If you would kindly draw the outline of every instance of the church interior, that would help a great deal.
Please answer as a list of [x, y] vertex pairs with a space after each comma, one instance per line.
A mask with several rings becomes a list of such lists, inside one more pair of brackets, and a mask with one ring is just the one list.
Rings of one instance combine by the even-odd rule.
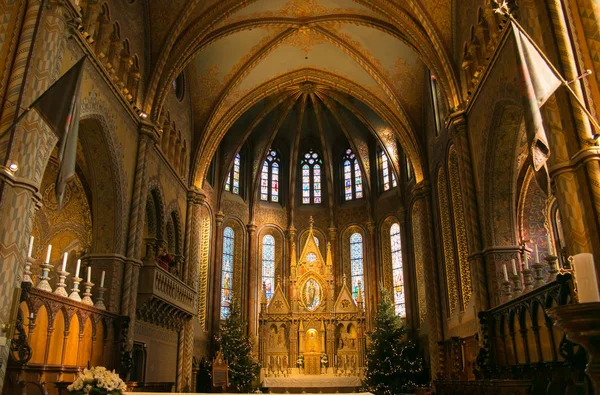
[[[265, 392], [354, 392], [362, 389], [379, 305], [387, 299], [425, 363], [426, 384], [413, 390], [423, 394], [592, 394], [600, 390], [600, 134], [597, 119], [600, 107], [600, 0], [0, 0], [0, 393], [63, 395], [85, 367], [103, 366], [118, 373], [132, 392], [215, 392], [220, 351], [217, 339], [236, 302], [260, 370], [255, 384]], [[60, 136], [33, 102], [84, 57], [80, 88], [73, 105], [77, 110], [73, 176], [61, 185], [66, 153]], [[540, 99], [541, 82], [555, 80], [559, 83]], [[71, 102], [68, 92], [58, 92], [55, 103]]]

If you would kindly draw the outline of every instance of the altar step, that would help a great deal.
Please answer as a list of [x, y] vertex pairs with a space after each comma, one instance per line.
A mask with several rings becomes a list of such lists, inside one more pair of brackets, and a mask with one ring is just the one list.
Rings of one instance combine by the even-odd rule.
[[362, 384], [360, 378], [356, 376], [348, 377], [340, 377], [332, 375], [298, 375], [286, 377], [265, 377], [263, 383], [263, 387], [266, 388], [268, 393], [295, 393], [306, 394], [310, 393], [321, 394], [350, 393], [359, 393]]

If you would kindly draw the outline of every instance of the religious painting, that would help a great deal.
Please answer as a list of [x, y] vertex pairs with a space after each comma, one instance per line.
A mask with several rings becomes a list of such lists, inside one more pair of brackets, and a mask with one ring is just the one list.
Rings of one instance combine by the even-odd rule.
[[308, 310], [313, 311], [320, 305], [322, 297], [322, 290], [320, 284], [313, 278], [311, 278], [306, 281], [302, 290], [302, 299], [305, 305]]

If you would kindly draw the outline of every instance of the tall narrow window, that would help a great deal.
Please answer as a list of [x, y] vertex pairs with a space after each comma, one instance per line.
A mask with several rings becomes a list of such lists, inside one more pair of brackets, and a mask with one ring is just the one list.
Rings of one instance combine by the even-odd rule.
[[391, 170], [388, 158], [384, 151], [382, 149], [379, 153], [379, 163], [380, 167], [383, 190], [386, 191], [397, 186], [397, 181], [394, 172]]
[[302, 179], [302, 204], [320, 204], [322, 201], [322, 186], [321, 177], [322, 161], [318, 154], [314, 150], [310, 149], [304, 156], [301, 163]]
[[232, 170], [228, 173], [225, 186], [225, 190], [233, 193], [239, 195], [240, 193], [240, 176], [241, 158], [239, 152], [234, 159], [234, 165]]
[[261, 200], [264, 201], [279, 202], [279, 188], [280, 160], [277, 154], [274, 150], [270, 150], [265, 161], [264, 161], [261, 174]]
[[228, 317], [233, 290], [234, 253], [235, 241], [235, 234], [232, 228], [228, 227], [224, 229], [223, 243], [222, 266], [221, 300], [221, 306], [220, 315], [221, 319], [225, 319]]
[[358, 233], [355, 233], [350, 236], [350, 249], [351, 271], [352, 294], [355, 300], [358, 298], [359, 288], [362, 295], [364, 295], [364, 281], [363, 258], [363, 242], [362, 235]]
[[431, 88], [432, 107], [434, 122], [435, 133], [437, 137], [438, 136], [443, 124], [442, 115], [442, 101], [441, 94], [437, 79], [434, 75], [431, 75], [430, 82], [431, 80], [430, 90]]
[[269, 235], [264, 235], [262, 242], [262, 285], [265, 290], [267, 301], [270, 301], [273, 295], [274, 289], [275, 265], [275, 240], [273, 236]]
[[351, 200], [363, 198], [362, 178], [358, 159], [353, 153], [351, 149], [347, 149], [343, 158], [344, 178], [344, 196], [346, 202]]
[[403, 317], [406, 316], [405, 297], [403, 273], [403, 268], [400, 233], [400, 226], [395, 222], [390, 228], [391, 252], [394, 296], [395, 310], [396, 315]]
[[412, 180], [413, 176], [413, 171], [412, 166], [408, 157], [406, 155], [405, 159], [405, 163], [406, 169], [407, 180]]

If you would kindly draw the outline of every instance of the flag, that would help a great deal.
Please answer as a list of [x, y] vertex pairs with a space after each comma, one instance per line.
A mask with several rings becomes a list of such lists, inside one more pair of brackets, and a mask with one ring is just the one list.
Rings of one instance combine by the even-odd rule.
[[58, 149], [59, 170], [55, 187], [56, 199], [61, 210], [67, 181], [75, 174], [75, 168], [79, 123], [79, 111], [80, 88], [83, 72], [85, 56], [70, 69], [33, 102], [30, 108], [35, 109], [59, 138]]
[[542, 168], [550, 156], [550, 150], [544, 129], [540, 108], [562, 83], [562, 79], [558, 77], [527, 36], [523, 34], [515, 23], [511, 21], [511, 27], [514, 34], [518, 68], [521, 86], [521, 90], [527, 136], [534, 168], [536, 172]]

